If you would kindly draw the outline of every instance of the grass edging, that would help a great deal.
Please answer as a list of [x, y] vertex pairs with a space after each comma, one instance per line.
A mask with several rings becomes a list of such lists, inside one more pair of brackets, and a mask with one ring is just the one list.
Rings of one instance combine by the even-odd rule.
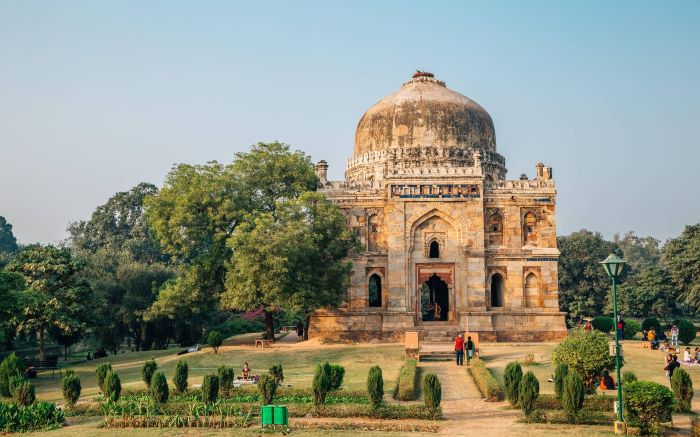
[[468, 372], [472, 377], [476, 385], [482, 396], [489, 402], [495, 402], [503, 400], [505, 396], [504, 389], [486, 366], [483, 360], [477, 358], [472, 360], [471, 364], [468, 367]]
[[407, 359], [401, 369], [399, 373], [394, 391], [394, 398], [401, 401], [410, 401], [415, 400], [418, 377], [417, 360], [413, 359]]

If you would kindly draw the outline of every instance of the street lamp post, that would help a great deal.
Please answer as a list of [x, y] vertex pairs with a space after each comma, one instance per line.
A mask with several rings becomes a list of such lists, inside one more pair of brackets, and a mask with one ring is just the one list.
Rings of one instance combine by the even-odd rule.
[[616, 434], [626, 434], [626, 425], [623, 419], [622, 392], [621, 390], [622, 384], [620, 372], [620, 358], [619, 331], [617, 328], [618, 319], [617, 308], [617, 302], [616, 281], [624, 267], [625, 261], [614, 254], [610, 254], [604, 261], [600, 262], [603, 266], [606, 272], [612, 281], [613, 301], [613, 313], [615, 324], [615, 346], [616, 366], [618, 409], [617, 407], [618, 420], [615, 424], [615, 430]]

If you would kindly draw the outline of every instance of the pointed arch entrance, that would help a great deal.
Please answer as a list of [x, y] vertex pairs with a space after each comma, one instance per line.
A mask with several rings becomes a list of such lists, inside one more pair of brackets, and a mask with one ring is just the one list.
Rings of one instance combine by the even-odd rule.
[[417, 277], [416, 316], [416, 323], [449, 322], [456, 322], [456, 314], [454, 290], [453, 284], [454, 280], [454, 263], [440, 263], [420, 264], [416, 264]]

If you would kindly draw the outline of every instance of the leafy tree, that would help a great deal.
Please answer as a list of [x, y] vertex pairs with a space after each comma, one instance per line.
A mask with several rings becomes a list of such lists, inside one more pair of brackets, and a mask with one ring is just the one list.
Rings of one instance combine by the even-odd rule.
[[631, 269], [636, 270], [658, 266], [661, 256], [661, 251], [659, 245], [660, 241], [652, 237], [638, 237], [633, 231], [629, 231], [622, 236], [615, 234], [613, 238], [613, 242], [618, 245], [624, 254], [624, 258]]
[[96, 303], [90, 288], [83, 276], [84, 264], [74, 259], [68, 249], [51, 246], [31, 245], [22, 250], [6, 269], [23, 274], [28, 289], [22, 292], [20, 297], [21, 317], [19, 324], [20, 330], [37, 332], [39, 337], [39, 360], [45, 360], [45, 336], [48, 329], [52, 326], [64, 332], [87, 329], [93, 318], [93, 313]]
[[345, 259], [356, 246], [356, 237], [349, 229], [341, 211], [318, 193], [304, 193], [299, 198], [280, 203], [275, 214], [267, 213], [250, 215], [233, 233], [228, 245], [235, 249], [228, 267], [226, 282], [226, 291], [222, 296], [222, 307], [227, 309], [250, 310], [262, 307], [266, 309], [266, 326], [268, 338], [274, 338], [272, 311], [278, 307], [286, 310], [303, 312], [308, 315], [318, 307], [338, 306], [344, 293], [351, 266]]
[[[633, 273], [618, 289], [618, 312], [629, 317], [637, 317], [652, 316], [666, 318], [676, 311], [676, 290], [667, 271], [661, 267], [647, 267]], [[609, 294], [606, 310], [612, 313], [612, 294]]]
[[223, 343], [223, 338], [220, 332], [216, 331], [211, 331], [208, 335], [207, 339], [207, 343], [213, 348], [215, 353], [218, 353], [218, 349]]
[[[68, 326], [63, 329], [55, 325], [48, 326], [48, 332], [53, 340], [64, 348], [64, 361], [67, 361], [68, 349], [82, 339], [85, 332], [82, 326]], [[90, 321], [94, 320], [92, 317]]]
[[150, 350], [154, 343], [159, 347], [165, 347], [173, 333], [179, 330], [166, 318], [145, 320], [143, 314], [155, 300], [161, 285], [175, 275], [169, 256], [165, 255], [154, 238], [144, 214], [145, 198], [157, 194], [157, 189], [153, 184], [141, 183], [126, 192], [115, 193], [104, 205], [98, 206], [89, 220], [69, 224], [70, 244], [75, 253], [87, 261], [86, 276], [104, 304], [98, 307], [98, 322], [94, 333], [102, 346], [114, 353], [125, 338], [130, 338], [138, 350]]
[[615, 367], [615, 357], [610, 356], [607, 335], [597, 330], [587, 332], [581, 329], [576, 329], [556, 346], [553, 352], [553, 363], [558, 364], [566, 364], [570, 372], [574, 371], [580, 374], [588, 393], [593, 393], [599, 377], [606, 371], [612, 371]]
[[15, 326], [18, 322], [17, 315], [19, 308], [20, 292], [25, 289], [25, 283], [24, 278], [20, 273], [4, 271], [0, 270], [0, 302], [3, 302], [0, 306], [0, 330], [3, 330], [5, 334], [5, 346], [9, 349], [15, 333]]
[[24, 368], [22, 361], [16, 356], [14, 352], [12, 352], [5, 358], [4, 358], [0, 364], [0, 396], [5, 397], [9, 397], [12, 395], [10, 385], [10, 379], [22, 377]]
[[700, 222], [699, 224], [686, 226], [686, 227], [679, 237], [667, 241], [662, 251], [662, 260], [679, 292], [679, 297], [681, 302], [696, 311], [700, 310]]
[[[622, 257], [622, 252], [617, 244], [604, 240], [600, 233], [582, 230], [566, 236], [562, 236], [557, 239], [561, 255], [559, 261], [559, 273], [560, 307], [562, 311], [567, 311], [570, 317], [578, 318], [601, 314], [607, 301], [610, 288], [610, 280], [604, 270], [599, 263], [612, 252]], [[623, 276], [627, 273], [625, 269]]]
[[11, 224], [7, 222], [3, 216], [0, 216], [0, 268], [2, 268], [18, 251], [17, 241], [13, 233]]

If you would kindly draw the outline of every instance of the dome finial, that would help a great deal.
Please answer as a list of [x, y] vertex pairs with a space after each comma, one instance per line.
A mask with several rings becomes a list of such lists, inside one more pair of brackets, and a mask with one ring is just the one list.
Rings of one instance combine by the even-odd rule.
[[417, 71], [413, 74], [412, 78], [423, 77], [427, 77], [434, 78], [434, 74], [429, 72], [419, 70], [415, 70]]

